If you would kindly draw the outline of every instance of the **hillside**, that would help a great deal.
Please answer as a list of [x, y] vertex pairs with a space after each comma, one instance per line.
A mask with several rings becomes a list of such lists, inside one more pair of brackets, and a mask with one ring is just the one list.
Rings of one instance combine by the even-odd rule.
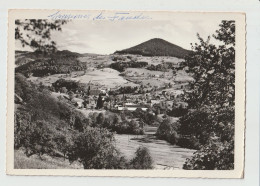
[[86, 63], [84, 63], [80, 62], [77, 58], [81, 56], [81, 54], [73, 52], [71, 52], [67, 50], [62, 50], [64, 51], [58, 51], [54, 53], [48, 54], [37, 51], [31, 52], [15, 51], [15, 55], [16, 59], [15, 61], [16, 67], [15, 72], [21, 73], [27, 77], [31, 75], [38, 77], [54, 74], [70, 73], [72, 71], [82, 71], [86, 69]]
[[155, 38], [150, 40], [149, 40], [133, 47], [119, 51], [116, 51], [115, 54], [134, 54], [146, 56], [170, 56], [179, 58], [183, 58], [185, 55], [189, 54], [190, 51], [182, 48], [169, 42], [159, 38]]
[[80, 53], [73, 52], [66, 50], [58, 51], [54, 53], [49, 54], [38, 51], [31, 52], [27, 51], [21, 51], [17, 50], [19, 51], [15, 51], [15, 64], [16, 66], [20, 66], [28, 63], [29, 62], [36, 60], [43, 59], [54, 59], [59, 58], [57, 59], [66, 58], [75, 58], [83, 56], [84, 55], [78, 54]]

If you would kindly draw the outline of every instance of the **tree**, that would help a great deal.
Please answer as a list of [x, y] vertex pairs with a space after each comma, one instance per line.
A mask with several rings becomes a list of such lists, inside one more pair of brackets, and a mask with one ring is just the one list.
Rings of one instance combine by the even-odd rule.
[[179, 127], [178, 123], [173, 123], [169, 118], [165, 118], [167, 119], [164, 119], [162, 123], [159, 126], [156, 132], [156, 136], [160, 139], [163, 139], [173, 144], [176, 144], [178, 140], [179, 136], [178, 137], [177, 131]]
[[48, 124], [46, 122], [42, 121], [39, 121], [31, 123], [27, 126], [24, 142], [23, 144], [25, 149], [25, 153], [28, 157], [35, 154], [39, 155], [40, 158], [43, 154], [45, 154], [52, 155], [54, 151], [54, 147], [55, 147], [52, 137], [52, 133], [51, 129], [48, 128]]
[[233, 140], [230, 142], [224, 142], [224, 143], [216, 141], [216, 142], [211, 141], [208, 145], [202, 147], [199, 151], [195, 152], [195, 153], [192, 158], [187, 160], [184, 165], [183, 168], [187, 170], [212, 170], [216, 169], [221, 170], [230, 170], [234, 169], [234, 142]]
[[234, 106], [235, 86], [235, 41], [234, 43], [235, 28], [234, 30], [235, 25], [234, 21], [222, 21], [222, 24], [220, 24], [220, 29], [216, 31], [218, 35], [213, 35], [214, 38], [224, 42], [224, 45], [217, 46], [213, 44], [210, 44], [210, 36], [205, 42], [198, 34], [198, 37], [200, 44], [195, 43], [195, 46], [192, 46], [193, 50], [193, 53], [187, 57], [183, 65], [188, 67], [187, 72], [193, 75], [194, 80], [191, 84], [192, 92], [188, 95], [187, 100], [191, 108], [199, 108], [204, 105], [213, 105], [218, 108], [221, 107]]
[[97, 109], [101, 109], [103, 107], [103, 103], [102, 96], [100, 94], [97, 101], [97, 106], [96, 104]]
[[20, 97], [26, 102], [30, 100], [34, 97], [34, 94], [33, 89], [31, 85], [26, 79], [26, 77], [19, 73], [16, 73], [15, 76], [15, 93]]
[[62, 87], [60, 90], [61, 93], [67, 93], [69, 91], [65, 88], [67, 87]]
[[135, 153], [135, 157], [131, 160], [130, 164], [130, 168], [137, 169], [152, 169], [153, 167], [153, 160], [151, 156], [148, 148], [146, 147], [139, 147]]
[[[193, 51], [185, 60], [183, 65], [188, 67], [186, 71], [192, 75], [194, 80], [190, 85], [191, 89], [190, 93], [186, 93], [185, 99], [188, 103], [189, 107], [189, 112], [180, 119], [180, 127], [183, 134], [189, 132], [197, 137], [203, 146], [192, 158], [186, 161], [184, 168], [191, 169], [234, 169], [234, 127], [235, 105], [235, 25], [235, 21], [221, 21], [220, 27], [213, 36], [217, 40], [224, 42], [218, 46], [210, 43], [210, 36], [205, 42], [198, 34], [199, 44], [192, 45]], [[211, 164], [209, 165], [207, 160], [211, 160]], [[210, 139], [214, 136], [214, 142]]]
[[126, 160], [122, 157], [118, 151], [115, 146], [115, 140], [113, 134], [106, 129], [100, 128], [100, 129], [89, 127], [87, 127], [85, 131], [79, 134], [74, 137], [73, 142], [68, 155], [70, 161], [72, 162], [77, 160], [82, 163], [85, 169], [122, 169], [127, 167]]
[[99, 127], [103, 127], [102, 126], [104, 122], [105, 118], [103, 113], [99, 113], [96, 120], [97, 120], [97, 124]]
[[21, 42], [21, 43], [23, 47], [28, 46], [32, 48], [40, 51], [45, 52], [55, 51], [56, 49], [56, 44], [55, 42], [51, 40], [51, 31], [55, 30], [60, 31], [62, 30], [61, 26], [65, 24], [69, 21], [65, 20], [57, 20], [37, 19], [27, 19], [23, 20], [15, 20], [15, 26], [16, 24], [15, 33], [15, 39]]

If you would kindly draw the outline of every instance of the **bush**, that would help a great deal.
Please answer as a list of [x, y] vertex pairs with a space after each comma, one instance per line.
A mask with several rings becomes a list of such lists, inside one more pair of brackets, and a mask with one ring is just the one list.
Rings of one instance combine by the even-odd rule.
[[18, 95], [22, 95], [27, 92], [30, 92], [31, 96], [30, 99], [24, 99], [24, 104], [20, 105], [15, 111], [14, 134], [14, 145], [15, 149], [24, 148], [28, 157], [34, 154], [38, 154], [40, 156], [43, 154], [53, 155], [54, 151], [58, 151], [66, 155], [65, 147], [72, 133], [72, 130], [67, 130], [72, 128], [78, 131], [83, 131], [85, 127], [89, 126], [89, 123], [82, 113], [76, 111], [71, 109], [67, 104], [61, 101], [58, 101], [51, 96], [48, 90], [46, 90], [43, 86], [41, 91], [33, 84], [27, 81], [22, 75], [18, 75], [18, 78], [16, 78], [16, 89], [22, 91], [17, 91]]
[[120, 169], [128, 167], [126, 161], [120, 154], [115, 147], [115, 141], [114, 137], [112, 133], [105, 129], [88, 127], [84, 132], [78, 134], [73, 140], [68, 156], [71, 162], [78, 160], [82, 163], [85, 169]]
[[192, 158], [191, 159], [187, 159], [183, 167], [184, 169], [195, 170], [216, 170], [214, 169], [221, 170], [233, 170], [234, 168], [234, 141], [222, 143], [223, 142], [216, 142], [212, 141], [207, 145], [203, 146], [199, 151], [195, 152]]
[[167, 118], [163, 120], [163, 121], [159, 126], [157, 130], [156, 135], [159, 139], [162, 139], [167, 141], [171, 143], [172, 144], [176, 144], [178, 142], [179, 136], [177, 132], [179, 124], [176, 122], [177, 123], [172, 123], [169, 118]]
[[190, 110], [187, 114], [182, 117], [181, 117], [179, 121], [181, 125], [180, 126], [179, 131], [181, 135], [194, 136], [198, 140], [200, 144], [204, 145], [208, 142], [210, 134], [214, 131], [214, 128], [212, 126], [212, 120], [209, 119], [210, 114], [210, 110], [207, 110], [200, 109], [196, 110]]
[[146, 66], [149, 64], [146, 62], [137, 62], [132, 61], [128, 62], [116, 62], [111, 64], [110, 67], [113, 69], [118, 70], [116, 71], [122, 72], [127, 68], [141, 68]]
[[194, 149], [199, 150], [200, 146], [199, 140], [194, 136], [186, 138], [183, 137], [179, 138], [177, 145], [179, 145], [181, 147], [192, 149]]
[[80, 91], [84, 89], [84, 86], [78, 82], [72, 80], [58, 79], [56, 82], [52, 83], [53, 88], [54, 87], [56, 91], [61, 91], [63, 93], [70, 92], [68, 91], [76, 92], [77, 90]]
[[35, 123], [30, 123], [26, 128], [26, 134], [24, 139], [20, 139], [24, 142], [23, 145], [24, 149], [25, 147], [25, 153], [28, 157], [35, 154], [39, 155], [40, 157], [44, 154], [52, 155], [54, 152], [55, 143], [53, 141], [53, 137], [52, 130], [49, 129], [47, 123], [43, 121], [39, 121]]
[[187, 115], [188, 109], [182, 104], [173, 104], [172, 110], [169, 112], [169, 116], [170, 115], [174, 117], [180, 117], [185, 115], [186, 113]]
[[23, 101], [27, 102], [27, 101], [31, 100], [34, 95], [33, 93], [33, 89], [31, 85], [26, 79], [26, 77], [19, 73], [16, 73], [15, 76], [15, 94], [16, 94], [22, 98], [23, 100]]
[[60, 90], [61, 93], [67, 93], [68, 91], [66, 87], [62, 87]]
[[152, 169], [153, 167], [153, 161], [148, 148], [144, 147], [139, 147], [135, 153], [135, 157], [130, 161], [130, 168], [135, 169]]

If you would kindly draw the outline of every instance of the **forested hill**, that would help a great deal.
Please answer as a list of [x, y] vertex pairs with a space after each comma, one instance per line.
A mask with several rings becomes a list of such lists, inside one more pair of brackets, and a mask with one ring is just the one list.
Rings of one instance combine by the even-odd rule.
[[149, 40], [133, 47], [119, 51], [116, 51], [115, 54], [134, 54], [146, 56], [170, 56], [179, 58], [183, 58], [183, 57], [191, 52], [191, 51], [184, 49], [176, 45], [162, 39], [158, 38], [154, 38], [154, 39]]
[[61, 50], [63, 51], [59, 51], [49, 54], [48, 52], [48, 54], [43, 52], [37, 51], [32, 52], [26, 51], [15, 51], [15, 62], [16, 66], [24, 65], [25, 64], [31, 61], [37, 60], [40, 59], [51, 59], [71, 58], [75, 58], [80, 57], [83, 55], [75, 52], [73, 52], [66, 50]]
[[34, 51], [36, 52], [29, 52], [17, 51], [15, 52], [16, 58], [15, 62], [16, 66], [15, 72], [21, 73], [27, 77], [28, 77], [29, 74], [39, 77], [47, 75], [55, 74], [66, 73], [74, 71], [81, 71], [86, 69], [86, 63], [84, 63], [80, 62], [77, 58], [81, 56], [81, 54], [64, 50], [62, 51], [58, 51], [54, 53], [48, 54], [43, 54], [45, 53]]

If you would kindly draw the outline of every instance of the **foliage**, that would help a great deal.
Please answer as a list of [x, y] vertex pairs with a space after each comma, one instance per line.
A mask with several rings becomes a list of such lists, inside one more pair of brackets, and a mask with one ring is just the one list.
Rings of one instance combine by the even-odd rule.
[[125, 87], [120, 87], [116, 92], [116, 94], [125, 94], [128, 93], [126, 94], [135, 93], [138, 89], [138, 87], [137, 86], [133, 87], [129, 86], [123, 86]]
[[135, 169], [152, 169], [153, 167], [153, 161], [148, 148], [144, 147], [140, 147], [136, 150], [135, 155], [135, 156], [130, 162], [130, 168]]
[[[235, 43], [230, 43], [233, 39], [234, 32], [230, 35], [225, 35], [227, 41], [223, 41], [224, 45], [217, 46], [213, 44], [210, 44], [210, 37], [205, 41], [198, 35], [199, 40], [200, 44], [196, 43], [193, 47], [194, 51], [192, 55], [188, 55], [183, 65], [188, 66], [187, 72], [191, 73], [195, 81], [191, 83], [192, 92], [188, 94], [187, 101], [191, 108], [199, 108], [204, 105], [212, 105], [217, 108], [221, 107], [234, 106], [235, 86]], [[226, 29], [222, 26], [218, 32], [219, 32], [215, 37], [216, 39], [220, 38], [224, 38], [223, 34], [229, 33], [229, 31], [223, 31]], [[229, 24], [229, 27], [234, 27], [235, 25], [234, 21], [223, 21], [220, 26]]]
[[15, 39], [21, 42], [21, 43], [23, 47], [28, 46], [32, 47], [31, 48], [46, 52], [54, 51], [56, 48], [56, 44], [55, 42], [51, 40], [51, 31], [55, 30], [60, 31], [62, 30], [61, 26], [65, 24], [69, 21], [63, 20], [53, 20], [55, 21], [44, 19], [25, 19], [23, 20], [15, 20], [15, 26], [16, 24], [15, 33]]
[[100, 129], [88, 127], [83, 133], [79, 133], [73, 140], [73, 143], [70, 149], [68, 156], [70, 161], [72, 162], [77, 160], [82, 163], [85, 169], [121, 169], [126, 167], [126, 161], [120, 154], [117, 150], [115, 146], [115, 140], [112, 133], [105, 129]]
[[180, 117], [185, 115], [186, 113], [187, 115], [188, 110], [183, 104], [173, 103], [172, 108], [172, 110], [168, 112], [168, 115], [175, 117]]
[[77, 91], [81, 91], [85, 90], [85, 89], [84, 85], [76, 81], [71, 80], [67, 80], [60, 78], [62, 79], [58, 79], [56, 82], [52, 83], [52, 85], [55, 89], [57, 91], [64, 91], [64, 87], [66, 92], [66, 90], [69, 91], [75, 92]]
[[158, 117], [155, 115], [153, 113], [150, 109], [147, 109], [147, 111], [143, 111], [142, 109], [137, 109], [131, 113], [132, 115], [131, 119], [132, 117], [133, 119], [136, 118], [141, 122], [142, 122], [146, 125], [156, 125], [156, 124], [158, 121]]
[[99, 109], [101, 109], [103, 106], [103, 102], [102, 97], [103, 96], [99, 95], [97, 102], [96, 108]]
[[212, 170], [216, 169], [221, 170], [233, 170], [234, 168], [234, 141], [232, 140], [233, 141], [221, 143], [223, 142], [211, 142], [207, 145], [203, 146], [199, 151], [195, 152], [195, 153], [192, 158], [187, 160], [184, 165], [183, 167], [184, 169], [195, 170]]
[[25, 135], [22, 136], [25, 138], [20, 138], [20, 143], [23, 143], [23, 147], [25, 148], [25, 153], [28, 157], [35, 154], [39, 155], [40, 157], [44, 154], [48, 154], [51, 155], [54, 151], [55, 144], [54, 143], [52, 139], [52, 132], [47, 123], [43, 121], [36, 121], [38, 122], [27, 123], [28, 125], [22, 127], [26, 127], [24, 129]]
[[16, 94], [24, 99], [24, 103], [18, 107], [15, 111], [14, 133], [15, 133], [14, 147], [17, 149], [21, 148], [25, 148], [26, 152], [28, 156], [35, 154], [41, 155], [45, 153], [49, 154], [53, 153], [55, 148], [58, 148], [61, 152], [66, 153], [64, 149], [60, 148], [65, 145], [65, 141], [70, 138], [70, 132], [68, 132], [69, 128], [75, 129], [81, 132], [88, 124], [84, 117], [81, 113], [71, 110], [67, 104], [57, 100], [52, 97], [46, 87], [39, 87], [29, 82], [21, 75], [17, 74], [15, 84], [15, 89], [20, 91], [16, 91]]
[[24, 101], [26, 102], [30, 100], [33, 96], [33, 92], [31, 84], [27, 82], [26, 78], [21, 74], [20, 73], [16, 73], [15, 76], [15, 94], [19, 95], [23, 100]]
[[[59, 157], [63, 156], [64, 160], [68, 158], [71, 162], [76, 161], [81, 162], [84, 168], [107, 169], [126, 169], [135, 167], [142, 169], [150, 168], [151, 157], [141, 151], [137, 153], [135, 159], [131, 161], [126, 160], [119, 152], [116, 148], [115, 143], [114, 134], [102, 127], [120, 127], [116, 130], [129, 133], [141, 133], [142, 131], [137, 121], [131, 120], [122, 120], [121, 116], [116, 114], [108, 114], [98, 113], [90, 114], [89, 118], [85, 118], [81, 113], [71, 109], [66, 103], [52, 98], [46, 87], [34, 85], [26, 80], [23, 75], [18, 75], [15, 84], [18, 95], [23, 97], [25, 102], [15, 109], [14, 142], [14, 148], [23, 150], [28, 157], [36, 154], [42, 158], [44, 154], [54, 157]], [[26, 96], [31, 95], [27, 100]], [[128, 123], [126, 126], [124, 122]], [[139, 161], [141, 164], [137, 165]]]
[[173, 70], [175, 69], [175, 65], [173, 63], [167, 62], [163, 62], [165, 63], [155, 65], [151, 64], [153, 65], [147, 67], [148, 70], [155, 71], [161, 71], [166, 72], [170, 69], [174, 69]]
[[15, 72], [17, 73], [21, 73], [26, 76], [28, 77], [32, 74], [33, 76], [40, 77], [48, 75], [59, 74], [67, 74], [71, 72], [72, 71], [82, 71], [86, 69], [87, 69], [86, 63], [83, 63], [79, 61], [74, 57], [76, 56], [67, 56], [63, 57], [56, 57], [48, 58], [36, 59], [25, 64], [20, 66], [16, 67]]
[[190, 136], [186, 137], [185, 135], [182, 135], [178, 140], [177, 144], [178, 146], [186, 148], [191, 149], [199, 150], [201, 146], [201, 145], [198, 139], [194, 136]]
[[163, 121], [159, 126], [157, 130], [156, 135], [159, 139], [163, 139], [171, 143], [172, 144], [176, 144], [178, 142], [179, 136], [177, 132], [179, 127], [179, 124], [177, 122], [173, 123], [169, 118], [167, 118], [163, 120]]
[[141, 68], [146, 66], [149, 64], [146, 62], [139, 62], [132, 61], [128, 62], [116, 62], [111, 64], [110, 67], [120, 72], [122, 72], [127, 68]]
[[[200, 44], [195, 43], [193, 47], [193, 53], [186, 58], [183, 65], [187, 66], [186, 71], [192, 75], [194, 79], [194, 82], [190, 83], [191, 90], [186, 95], [186, 100], [189, 106], [189, 112], [180, 119], [180, 131], [181, 135], [189, 135], [195, 137], [203, 147], [190, 159], [186, 161], [184, 168], [189, 169], [234, 169], [234, 126], [235, 104], [235, 21], [221, 21], [220, 28], [213, 37], [218, 40], [224, 43], [217, 46], [213, 44], [210, 44], [210, 37], [205, 41], [198, 35]], [[212, 135], [216, 140], [212, 140]]]

